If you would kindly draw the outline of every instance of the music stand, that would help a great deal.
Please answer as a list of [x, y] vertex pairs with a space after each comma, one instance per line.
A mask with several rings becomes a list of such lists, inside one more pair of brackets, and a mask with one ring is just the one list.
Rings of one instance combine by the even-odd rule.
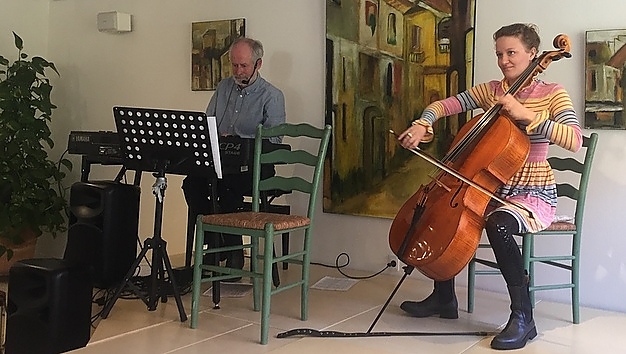
[[[144, 246], [113, 297], [106, 305], [102, 312], [102, 318], [106, 318], [124, 289], [128, 287], [147, 305], [149, 311], [156, 310], [158, 299], [167, 302], [165, 271], [172, 288], [182, 323], [187, 319], [166, 248], [166, 242], [161, 238], [163, 202], [167, 185], [166, 173], [185, 175], [196, 175], [221, 178], [221, 171], [217, 141], [217, 129], [214, 120], [209, 120], [204, 112], [180, 111], [130, 107], [114, 107], [113, 111], [123, 155], [125, 167], [136, 170], [152, 172], [156, 180], [152, 187], [156, 202], [155, 210], [154, 235], [144, 241]], [[152, 250], [152, 257], [149, 292], [147, 297], [130, 280], [148, 250]]]

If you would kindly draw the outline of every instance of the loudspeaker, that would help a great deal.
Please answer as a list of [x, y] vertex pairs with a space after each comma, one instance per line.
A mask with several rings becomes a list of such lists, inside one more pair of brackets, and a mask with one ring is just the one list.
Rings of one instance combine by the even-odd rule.
[[137, 186], [109, 181], [96, 181], [92, 182], [78, 182], [72, 185], [70, 192], [70, 217], [67, 244], [64, 256], [66, 260], [93, 267], [94, 286], [103, 289], [108, 289], [120, 283], [133, 264], [137, 255], [137, 244], [140, 188]]
[[91, 329], [91, 301], [93, 289], [89, 268], [58, 259], [47, 258], [43, 259], [29, 259], [16, 262], [9, 271], [6, 340], [6, 354], [27, 353], [31, 354], [60, 353], [85, 346], [89, 341]]

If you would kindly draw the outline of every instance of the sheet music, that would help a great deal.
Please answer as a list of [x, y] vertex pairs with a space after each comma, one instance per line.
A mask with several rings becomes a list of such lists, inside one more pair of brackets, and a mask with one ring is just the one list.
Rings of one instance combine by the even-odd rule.
[[216, 121], [216, 116], [208, 116], [207, 119], [208, 128], [212, 155], [216, 174], [219, 179], [222, 179], [222, 169], [220, 155], [218, 136], [218, 131]]

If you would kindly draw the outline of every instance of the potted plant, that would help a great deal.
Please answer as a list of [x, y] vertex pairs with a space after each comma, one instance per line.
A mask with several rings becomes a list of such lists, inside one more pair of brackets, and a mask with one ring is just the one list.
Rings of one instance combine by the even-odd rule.
[[0, 54], [0, 260], [11, 259], [18, 248], [26, 243], [34, 243], [36, 238], [46, 232], [50, 233], [53, 237], [67, 229], [67, 204], [60, 181], [65, 177], [62, 166], [71, 171], [72, 165], [70, 161], [62, 158], [56, 163], [48, 157], [48, 148], [52, 148], [54, 144], [50, 137], [51, 133], [48, 125], [51, 121], [52, 110], [56, 108], [50, 99], [52, 87], [46, 75], [46, 69], [51, 69], [58, 75], [58, 71], [53, 63], [37, 56], [30, 58], [23, 51], [23, 40], [13, 31], [18, 58], [12, 62]]

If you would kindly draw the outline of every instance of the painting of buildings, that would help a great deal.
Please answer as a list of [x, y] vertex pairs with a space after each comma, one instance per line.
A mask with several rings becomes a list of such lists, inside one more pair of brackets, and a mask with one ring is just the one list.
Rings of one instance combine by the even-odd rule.
[[200, 22], [196, 22], [192, 23], [192, 66], [191, 85], [192, 91], [199, 91], [214, 90], [219, 82], [226, 77], [231, 76], [231, 69], [228, 51], [230, 45], [236, 38], [245, 36], [245, 19], [233, 19], [231, 20], [224, 20]]
[[585, 128], [592, 129], [626, 129], [626, 118], [624, 114], [624, 88], [626, 84], [624, 74], [626, 59], [626, 30], [599, 30], [586, 32], [585, 53], [586, 53], [585, 68], [586, 83], [585, 88]]
[[[420, 186], [430, 181], [429, 175], [435, 168], [398, 145], [390, 130], [401, 132], [417, 118], [429, 103], [464, 90], [472, 85], [474, 18], [475, 0], [327, 0], [326, 67], [326, 122], [334, 127], [324, 189], [324, 212], [392, 218], [403, 204]], [[436, 157], [445, 154], [458, 130], [470, 117], [466, 115], [456, 115], [439, 120], [434, 127], [436, 140], [423, 148]]]

